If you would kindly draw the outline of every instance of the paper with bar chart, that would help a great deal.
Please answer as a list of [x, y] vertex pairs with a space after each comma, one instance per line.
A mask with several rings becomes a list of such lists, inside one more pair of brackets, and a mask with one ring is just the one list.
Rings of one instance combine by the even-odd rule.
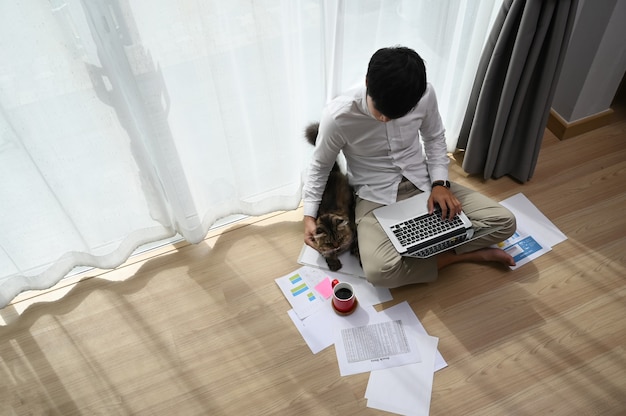
[[289, 274], [275, 280], [279, 287], [299, 318], [303, 319], [317, 311], [325, 302], [325, 298], [314, 288], [322, 282], [328, 279], [328, 274], [324, 271], [320, 269], [304, 266]]
[[514, 258], [516, 265], [509, 268], [515, 269], [523, 265], [552, 250], [553, 246], [568, 239], [523, 193], [519, 193], [502, 201], [501, 204], [508, 209], [515, 215], [517, 228], [513, 236], [501, 243], [493, 246], [501, 248], [509, 253]]

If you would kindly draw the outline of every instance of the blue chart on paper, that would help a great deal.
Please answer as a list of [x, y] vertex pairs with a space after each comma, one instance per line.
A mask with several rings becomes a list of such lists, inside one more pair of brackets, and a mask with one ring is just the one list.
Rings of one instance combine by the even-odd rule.
[[530, 236], [528, 236], [507, 249], [507, 250], [513, 257], [516, 262], [518, 262], [523, 259], [542, 249], [542, 247], [535, 239]]

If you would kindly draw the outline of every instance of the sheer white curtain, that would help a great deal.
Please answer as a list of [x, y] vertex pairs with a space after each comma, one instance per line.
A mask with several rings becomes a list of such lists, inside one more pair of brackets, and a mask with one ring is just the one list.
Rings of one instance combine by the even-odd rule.
[[301, 136], [305, 124], [318, 118], [324, 102], [341, 90], [363, 82], [369, 56], [379, 47], [400, 44], [415, 48], [426, 59], [429, 79], [435, 85], [453, 149], [484, 40], [500, 1], [356, 0], [231, 0], [227, 1], [119, 0], [17, 0], [0, 3], [0, 235], [0, 307], [8, 304], [22, 290], [49, 288], [77, 266], [113, 268], [125, 261], [138, 246], [177, 235], [197, 244], [215, 221], [231, 214], [255, 215], [298, 206], [300, 199], [301, 175], [310, 151]]

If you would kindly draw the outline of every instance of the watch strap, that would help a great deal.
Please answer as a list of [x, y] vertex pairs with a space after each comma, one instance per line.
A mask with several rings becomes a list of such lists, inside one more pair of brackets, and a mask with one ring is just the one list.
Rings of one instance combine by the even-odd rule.
[[449, 181], [447, 180], [437, 180], [432, 183], [431, 188], [433, 188], [437, 186], [442, 186], [449, 189], [450, 187], [451, 186]]

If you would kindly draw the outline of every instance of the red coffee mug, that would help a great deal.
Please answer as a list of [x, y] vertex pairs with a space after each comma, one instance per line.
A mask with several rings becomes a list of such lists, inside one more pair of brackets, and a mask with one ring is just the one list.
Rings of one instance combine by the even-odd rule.
[[357, 303], [356, 297], [354, 293], [354, 290], [351, 284], [344, 282], [339, 282], [336, 278], [332, 282], [333, 291], [332, 304], [334, 311], [341, 315], [349, 315], [356, 309]]

